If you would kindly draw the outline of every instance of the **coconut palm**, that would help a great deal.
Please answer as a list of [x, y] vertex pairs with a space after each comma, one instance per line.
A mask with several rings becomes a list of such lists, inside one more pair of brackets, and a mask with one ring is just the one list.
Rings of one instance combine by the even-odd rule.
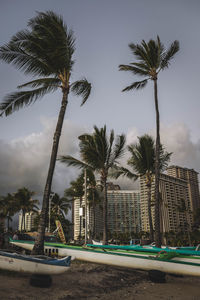
[[55, 193], [52, 199], [51, 204], [51, 210], [54, 215], [59, 217], [60, 216], [65, 217], [67, 214], [70, 208], [69, 200], [65, 197], [61, 197], [56, 193]]
[[159, 209], [159, 165], [160, 133], [160, 120], [158, 102], [157, 82], [158, 78], [158, 74], [165, 69], [169, 67], [170, 62], [174, 57], [174, 56], [179, 50], [179, 43], [176, 39], [170, 46], [169, 49], [166, 50], [164, 46], [161, 42], [159, 37], [155, 40], [151, 40], [147, 43], [143, 40], [141, 44], [137, 44], [131, 43], [129, 46], [133, 54], [139, 62], [132, 62], [128, 65], [120, 65], [119, 68], [120, 71], [129, 71], [134, 74], [146, 78], [142, 80], [135, 82], [123, 89], [123, 91], [129, 91], [144, 88], [150, 79], [154, 84], [154, 95], [156, 115], [156, 146], [155, 169], [155, 238], [156, 246], [161, 246], [160, 224]]
[[[151, 203], [151, 199], [152, 197], [151, 192], [153, 179], [155, 175], [155, 152], [156, 152], [154, 139], [149, 135], [146, 134], [138, 138], [139, 142], [128, 146], [128, 149], [131, 155], [131, 157], [127, 163], [133, 170], [133, 172], [126, 168], [117, 168], [116, 165], [112, 171], [112, 177], [118, 178], [120, 175], [128, 177], [130, 179], [137, 180], [140, 176], [144, 176], [147, 189], [148, 193], [148, 212], [150, 232], [150, 240], [153, 241], [154, 239], [153, 229], [153, 225], [151, 211], [152, 204]], [[170, 159], [171, 153], [165, 152], [162, 145], [160, 145], [160, 150], [159, 161], [160, 165], [159, 170], [163, 172], [166, 168]]]
[[0, 217], [4, 219], [7, 219], [7, 229], [9, 232], [10, 224], [10, 220], [12, 223], [12, 218], [19, 210], [19, 208], [17, 204], [14, 200], [14, 198], [12, 194], [8, 193], [6, 196], [2, 196], [0, 202]]
[[[82, 201], [84, 194], [84, 177], [83, 173], [78, 176], [78, 177], [75, 181], [71, 181], [70, 183], [70, 187], [69, 188], [65, 190], [64, 195], [65, 197], [69, 197], [73, 200], [71, 201], [75, 201], [77, 198], [80, 199], [80, 208], [82, 208]], [[81, 240], [82, 230], [82, 216], [80, 213], [80, 218], [79, 235], [79, 240]]]
[[125, 138], [124, 134], [117, 136], [116, 141], [115, 140], [114, 131], [112, 130], [108, 138], [106, 131], [106, 126], [99, 129], [94, 125], [94, 134], [84, 134], [79, 137], [80, 141], [80, 154], [82, 161], [77, 159], [70, 156], [60, 156], [60, 161], [65, 163], [69, 166], [73, 166], [84, 169], [90, 169], [97, 172], [100, 176], [103, 187], [104, 196], [103, 203], [103, 221], [104, 225], [103, 232], [103, 243], [106, 244], [107, 242], [107, 179], [109, 170], [114, 164], [118, 164], [118, 159], [120, 159], [124, 152]]
[[[93, 237], [95, 234], [95, 207], [96, 205], [99, 201], [99, 195], [97, 191], [95, 177], [93, 173], [90, 169], [87, 169], [87, 200], [89, 204], [89, 207], [93, 207], [93, 219], [94, 221], [92, 233]], [[85, 173], [81, 171], [81, 173], [76, 180], [71, 182], [69, 188], [65, 190], [65, 196], [71, 198], [71, 201], [75, 201], [78, 198], [80, 201], [80, 208], [82, 207], [82, 203], [83, 197], [85, 193], [84, 180]], [[82, 226], [82, 217], [80, 214], [79, 240], [80, 238], [81, 240]]]
[[39, 208], [38, 208], [37, 204], [39, 204], [39, 201], [37, 200], [33, 200], [32, 197], [34, 196], [35, 192], [31, 191], [24, 187], [19, 189], [18, 190], [13, 196], [16, 203], [22, 212], [21, 227], [21, 231], [26, 227], [25, 220], [25, 214], [32, 211], [35, 212], [37, 212]]
[[28, 23], [28, 29], [19, 32], [11, 38], [10, 42], [0, 48], [0, 59], [6, 62], [14, 65], [21, 70], [27, 75], [33, 76], [33, 80], [19, 86], [18, 88], [22, 90], [7, 95], [4, 99], [0, 106], [1, 114], [6, 116], [23, 107], [29, 105], [48, 93], [60, 90], [62, 94], [62, 100], [56, 128], [54, 135], [49, 168], [44, 191], [42, 208], [37, 236], [33, 251], [34, 254], [42, 254], [44, 251], [44, 241], [45, 225], [47, 217], [49, 199], [56, 160], [59, 143], [63, 122], [68, 101], [68, 95], [71, 90], [75, 95], [79, 95], [83, 98], [81, 106], [85, 103], [89, 96], [91, 88], [91, 84], [85, 79], [70, 83], [72, 69], [74, 62], [72, 57], [75, 50], [75, 40], [73, 32], [67, 27], [62, 18], [51, 11], [44, 12], [39, 12], [36, 17], [32, 18]]

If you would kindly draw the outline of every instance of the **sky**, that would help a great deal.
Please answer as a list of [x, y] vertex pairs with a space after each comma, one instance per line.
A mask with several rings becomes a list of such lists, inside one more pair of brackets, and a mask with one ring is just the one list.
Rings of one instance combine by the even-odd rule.
[[[0, 45], [6, 44], [16, 32], [26, 28], [28, 20], [36, 15], [36, 11], [43, 12], [51, 9], [56, 13], [62, 15], [67, 26], [73, 30], [76, 38], [76, 50], [74, 55], [75, 63], [72, 78], [75, 81], [84, 77], [92, 84], [92, 93], [84, 106], [80, 107], [81, 99], [70, 95], [59, 148], [59, 155], [68, 154], [78, 158], [79, 154], [78, 139], [79, 135], [86, 132], [92, 132], [94, 124], [101, 128], [106, 124], [108, 132], [113, 128], [116, 135], [123, 133], [127, 136], [127, 144], [136, 142], [138, 137], [145, 133], [155, 135], [155, 114], [153, 88], [153, 83], [149, 82], [143, 90], [121, 93], [122, 89], [139, 78], [127, 72], [119, 72], [118, 68], [119, 64], [128, 64], [135, 60], [128, 46], [131, 43], [140, 43], [143, 39], [148, 42], [151, 38], [155, 39], [158, 35], [167, 48], [175, 40], [180, 41], [180, 50], [172, 61], [168, 69], [159, 74], [158, 85], [158, 91], [161, 127], [161, 141], [168, 152], [173, 152], [171, 163], [200, 171], [200, 141], [199, 136], [200, 120], [199, 116], [200, 108], [199, 93], [200, 71], [200, 37], [199, 33], [200, 23], [200, 0], [194, 0], [49, 0], [16, 0], [0, 0]], [[0, 117], [0, 195], [15, 191], [19, 188], [26, 187], [36, 192], [35, 197], [41, 199], [47, 174], [53, 135], [58, 114], [62, 95], [58, 92], [47, 95], [32, 105], [14, 113], [7, 117]], [[13, 66], [0, 61], [0, 102], [10, 92], [16, 91], [18, 85], [30, 80], [24, 74]], [[62, 196], [64, 191], [77, 176], [77, 171], [58, 162], [55, 169], [52, 190]], [[117, 182], [125, 189], [138, 188], [137, 184], [121, 179]], [[127, 152], [121, 163], [126, 162], [129, 156]]]

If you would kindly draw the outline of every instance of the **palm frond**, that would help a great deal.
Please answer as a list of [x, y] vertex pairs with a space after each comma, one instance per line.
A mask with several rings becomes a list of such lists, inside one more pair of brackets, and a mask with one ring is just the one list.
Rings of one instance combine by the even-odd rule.
[[119, 70], [122, 71], [129, 71], [133, 73], [134, 74], [142, 76], [146, 76], [148, 75], [148, 71], [145, 70], [141, 68], [137, 67], [134, 66], [135, 63], [130, 64], [132, 65], [119, 65]]
[[54, 91], [58, 88], [55, 86], [46, 86], [34, 90], [28, 91], [24, 91], [11, 93], [5, 96], [2, 103], [0, 103], [0, 109], [1, 113], [0, 115], [1, 117], [4, 113], [7, 116], [25, 106], [27, 106], [34, 102], [39, 98], [43, 96], [47, 93], [53, 91]]
[[142, 81], [136, 82], [135, 82], [129, 86], [128, 86], [122, 90], [122, 92], [127, 91], [133, 90], [136, 89], [136, 90], [141, 89], [145, 87], [147, 83], [149, 78]]
[[112, 152], [112, 153], [109, 163], [111, 167], [116, 161], [117, 164], [117, 160], [123, 156], [125, 150], [124, 147], [126, 142], [126, 138], [124, 134], [117, 136], [113, 151]]
[[59, 87], [60, 83], [60, 79], [54, 78], [39, 78], [41, 79], [37, 79], [24, 84], [18, 86], [18, 88], [30, 87], [33, 88], [41, 86], [50, 86], [50, 85], [52, 86]]
[[72, 84], [71, 85], [71, 90], [75, 95], [82, 96], [83, 100], [82, 101], [81, 106], [86, 102], [91, 92], [91, 85], [84, 77], [84, 79], [77, 81]]
[[[42, 75], [49, 76], [52, 72], [47, 63], [42, 59], [41, 58], [41, 54], [40, 52], [40, 56], [33, 55], [29, 49], [25, 49], [25, 47], [23, 47], [24, 41], [19, 40], [15, 43], [11, 42], [0, 47], [0, 59], [8, 63], [10, 63], [14, 65], [17, 69], [21, 70], [26, 74], [30, 74], [40, 76]], [[26, 37], [30, 39], [25, 42], [27, 43], [29, 48], [31, 47], [30, 37]]]
[[109, 173], [109, 176], [115, 179], [117, 179], [121, 176], [126, 177], [132, 180], [137, 180], [139, 176], [136, 174], [135, 174], [128, 169], [123, 167], [120, 167], [116, 165], [114, 165], [111, 169]]
[[179, 41], [175, 40], [171, 45], [170, 47], [164, 55], [162, 59], [160, 67], [162, 70], [168, 67], [169, 67], [170, 60], [173, 59], [174, 55], [178, 52], [180, 48], [179, 43]]
[[68, 166], [72, 166], [76, 167], [80, 169], [91, 169], [93, 168], [89, 165], [69, 155], [65, 155], [67, 156], [61, 156], [58, 158], [58, 162], [59, 161], [68, 165]]

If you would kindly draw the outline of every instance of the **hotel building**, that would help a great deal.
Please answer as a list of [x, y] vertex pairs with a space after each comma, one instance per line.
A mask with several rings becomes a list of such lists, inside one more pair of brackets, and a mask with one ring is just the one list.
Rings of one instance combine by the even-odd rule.
[[[129, 232], [131, 235], [131, 232], [138, 232], [141, 230], [140, 209], [140, 192], [132, 190], [120, 190], [119, 186], [112, 183], [108, 183], [107, 188], [108, 188], [107, 192], [108, 206], [107, 204], [108, 231], [110, 234], [115, 233]], [[85, 235], [85, 201], [83, 196], [81, 203], [80, 204], [80, 199], [76, 199], [73, 203], [73, 210], [72, 208], [74, 227], [74, 239], [77, 240], [80, 234], [81, 229], [81, 236], [84, 237]], [[88, 231], [93, 232], [98, 236], [102, 236], [103, 228], [103, 219], [102, 200], [100, 204], [96, 204], [95, 208], [91, 206], [87, 211]]]
[[22, 213], [19, 214], [19, 221], [18, 230], [22, 231], [21, 230], [21, 229], [27, 232], [32, 230], [34, 227], [34, 220], [37, 216], [38, 214], [35, 212], [32, 211], [30, 212], [25, 213], [25, 228], [24, 225], [24, 221], [22, 225], [22, 222], [23, 220]]
[[[167, 174], [160, 174], [160, 181], [159, 185], [160, 193], [160, 216], [161, 232], [167, 232], [172, 231], [176, 232], [192, 230], [191, 229], [193, 221], [193, 216], [192, 212], [196, 209], [195, 208], [200, 206], [199, 195], [199, 189], [198, 184], [197, 173], [193, 170], [188, 169], [175, 166], [172, 166], [167, 169]], [[148, 201], [147, 188], [145, 182], [145, 178], [141, 177], [140, 181], [141, 203], [141, 213], [142, 231], [149, 231], [148, 211], [147, 202]], [[152, 203], [152, 215], [153, 221], [155, 216], [154, 213], [154, 206], [155, 196], [154, 192], [155, 188], [154, 182], [153, 180], [151, 192], [152, 191], [151, 197]]]

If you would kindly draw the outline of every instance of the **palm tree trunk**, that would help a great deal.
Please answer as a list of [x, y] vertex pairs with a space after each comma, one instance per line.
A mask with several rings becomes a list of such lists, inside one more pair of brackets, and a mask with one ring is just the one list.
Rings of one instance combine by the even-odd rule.
[[160, 157], [160, 128], [159, 111], [158, 104], [157, 85], [157, 79], [158, 78], [154, 79], [154, 92], [155, 100], [156, 120], [156, 148], [155, 167], [155, 242], [157, 247], [160, 247], [161, 245], [160, 223], [160, 217], [159, 198], [159, 185], [160, 169], [159, 171], [160, 163], [159, 159]]
[[[79, 228], [80, 228], [79, 235], [79, 239], [81, 242], [81, 237], [82, 233], [81, 235], [82, 229], [82, 217], [80, 214], [80, 224]], [[80, 208], [82, 208], [82, 197], [80, 197]]]
[[54, 134], [53, 143], [50, 161], [48, 173], [45, 187], [44, 192], [42, 207], [39, 223], [38, 229], [38, 233], [32, 252], [32, 254], [36, 255], [40, 255], [44, 254], [44, 243], [45, 229], [47, 222], [48, 208], [52, 182], [55, 166], [57, 155], [60, 137], [62, 129], [65, 113], [68, 102], [69, 87], [68, 89], [67, 87], [62, 89], [63, 94], [61, 106], [58, 118], [56, 129]]
[[25, 230], [25, 211], [24, 213], [23, 221], [24, 223], [24, 232]]
[[7, 221], [7, 229], [9, 232], [9, 216], [8, 214]]
[[148, 196], [148, 215], [149, 219], [150, 235], [150, 240], [152, 243], [154, 239], [153, 228], [152, 216], [151, 211], [151, 184], [149, 184], [147, 185], [148, 191], [147, 190]]
[[93, 201], [93, 227], [92, 234], [92, 238], [96, 238], [96, 206], [94, 196], [94, 189], [92, 193]]
[[102, 176], [104, 194], [103, 205], [103, 244], [106, 245], [107, 243], [107, 178], [106, 176]]
[[23, 210], [22, 212], [21, 225], [21, 231], [22, 233], [23, 223]]

